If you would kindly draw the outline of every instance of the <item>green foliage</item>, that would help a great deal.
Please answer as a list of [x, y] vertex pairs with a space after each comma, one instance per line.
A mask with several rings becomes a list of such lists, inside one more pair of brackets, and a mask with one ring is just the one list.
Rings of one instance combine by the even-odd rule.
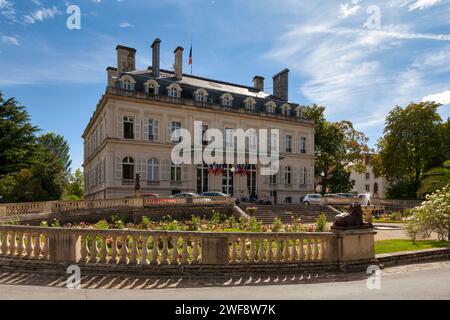
[[53, 221], [51, 225], [51, 227], [60, 228], [61, 226], [61, 224], [59, 220], [55, 218], [54, 220], [53, 218]]
[[446, 160], [441, 167], [436, 167], [429, 170], [425, 173], [421, 181], [421, 185], [417, 193], [417, 197], [423, 197], [427, 194], [432, 193], [439, 189], [441, 189], [450, 183], [450, 160]]
[[142, 216], [142, 219], [141, 224], [143, 229], [149, 229], [151, 225], [151, 220], [150, 218], [146, 216]]
[[256, 213], [258, 209], [257, 207], [250, 207], [246, 208], [246, 213], [250, 216], [254, 216]]
[[201, 224], [201, 218], [197, 216], [193, 215], [191, 218], [191, 220], [188, 226], [189, 231], [196, 231], [200, 230]]
[[376, 174], [386, 176], [390, 182], [395, 183], [399, 181], [406, 182], [411, 184], [412, 192], [407, 192], [407, 197], [415, 197], [424, 173], [437, 162], [441, 163], [446, 159], [442, 159], [445, 144], [442, 127], [442, 120], [437, 111], [440, 105], [433, 102], [422, 102], [418, 103], [411, 103], [405, 108], [397, 106], [390, 112], [386, 119], [386, 123], [384, 131], [384, 135], [378, 142], [378, 147], [379, 151], [375, 161], [374, 160]]
[[316, 174], [320, 175], [322, 190], [322, 194], [325, 194], [330, 182], [329, 181], [335, 174], [336, 176], [332, 184], [335, 187], [339, 186], [339, 188], [348, 186], [349, 182], [349, 175], [343, 174], [343, 170], [351, 165], [357, 171], [362, 170], [363, 154], [369, 151], [367, 144], [368, 138], [361, 132], [355, 130], [352, 123], [348, 121], [334, 122], [328, 122], [324, 115], [325, 107], [314, 105], [306, 109], [305, 117], [315, 121], [315, 170]]
[[109, 223], [105, 220], [101, 220], [99, 221], [95, 224], [95, 228], [101, 230], [108, 230], [109, 228]]
[[41, 221], [40, 226], [43, 227], [48, 227], [48, 222], [46, 221]]
[[326, 214], [322, 212], [317, 218], [315, 222], [315, 228], [316, 232], [324, 232], [326, 229], [327, 220], [327, 216]]
[[84, 179], [82, 171], [79, 169], [77, 169], [74, 174], [70, 174], [68, 177], [68, 182], [65, 187], [63, 199], [66, 200], [81, 200], [83, 199], [84, 187]]
[[334, 172], [331, 178], [329, 179], [328, 184], [329, 192], [332, 193], [345, 193], [350, 192], [353, 188], [355, 183], [354, 181], [350, 179], [350, 174], [352, 173], [344, 168], [339, 168], [334, 171]]
[[271, 230], [274, 232], [279, 232], [283, 230], [284, 225], [281, 219], [282, 218], [277, 217], [273, 219], [272, 226]]
[[38, 144], [45, 148], [50, 152], [57, 158], [61, 160], [63, 168], [67, 176], [70, 174], [70, 169], [71, 163], [69, 151], [70, 150], [69, 145], [62, 135], [57, 134], [51, 132], [38, 136]]
[[116, 215], [112, 215], [111, 220], [115, 229], [123, 229], [125, 228], [125, 224], [123, 220], [123, 219]]
[[415, 192], [416, 188], [415, 182], [406, 180], [399, 180], [397, 181], [392, 183], [388, 185], [386, 192], [386, 197], [389, 199], [414, 199], [416, 194]]
[[411, 209], [412, 215], [408, 221], [407, 226], [408, 233], [413, 241], [414, 241], [418, 235], [424, 238], [428, 238], [432, 232], [436, 232], [440, 240], [450, 236], [450, 185], [447, 186], [430, 195], [426, 195], [426, 200], [421, 206]]

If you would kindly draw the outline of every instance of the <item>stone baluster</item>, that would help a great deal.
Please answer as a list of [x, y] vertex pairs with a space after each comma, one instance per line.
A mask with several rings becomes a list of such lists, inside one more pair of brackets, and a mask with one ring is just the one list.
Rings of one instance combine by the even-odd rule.
[[27, 258], [31, 259], [33, 252], [32, 234], [31, 232], [27, 232], [26, 239], [26, 258]]
[[320, 245], [319, 258], [320, 260], [324, 260], [326, 256], [325, 254], [326, 248], [326, 243], [327, 239], [324, 237], [320, 239]]
[[148, 263], [147, 256], [148, 258], [148, 236], [146, 235], [145, 234], [142, 238], [142, 249], [140, 263], [142, 265], [147, 265]]
[[16, 252], [16, 233], [13, 231], [9, 233], [9, 254], [10, 256], [14, 256]]
[[259, 240], [258, 260], [258, 262], [264, 262], [266, 257], [265, 256], [265, 252], [264, 247], [265, 241], [264, 237], [260, 237]]
[[313, 259], [316, 260], [318, 259], [319, 255], [319, 249], [318, 244], [319, 240], [320, 239], [317, 238], [313, 239]]
[[311, 259], [311, 239], [308, 238], [306, 242], [306, 250], [305, 259], [306, 261], [310, 261]]
[[188, 255], [189, 257], [188, 248], [188, 239], [187, 237], [183, 237], [183, 241], [181, 257], [181, 264], [188, 264]]
[[160, 264], [165, 265], [169, 264], [168, 263], [168, 257], [169, 253], [168, 248], [168, 238], [169, 237], [166, 236], [162, 237], [163, 245], [163, 246], [161, 254], [161, 259]]
[[231, 239], [231, 246], [230, 259], [230, 263], [236, 263], [237, 253], [236, 247], [236, 243], [237, 239], [233, 237]]
[[289, 237], [285, 237], [284, 244], [283, 261], [286, 262], [290, 261], [290, 254], [289, 241]]
[[128, 249], [127, 247], [128, 243], [128, 239], [127, 235], [124, 235], [121, 237], [122, 243], [120, 251], [120, 258], [119, 263], [125, 264], [127, 263]]
[[90, 252], [90, 257], [89, 261], [93, 263], [96, 263], [97, 261], [97, 256], [99, 252], [98, 248], [97, 239], [97, 235], [98, 234], [94, 233], [92, 235], [92, 244]]
[[117, 262], [118, 247], [117, 246], [117, 236], [114, 234], [112, 234], [111, 252], [111, 256], [109, 262], [112, 263], [116, 264]]
[[250, 239], [250, 251], [249, 262], [255, 262], [256, 258], [256, 254], [255, 241], [254, 239]]
[[273, 262], [274, 255], [273, 254], [273, 238], [269, 237], [268, 238], [268, 245], [267, 258], [267, 262]]
[[159, 264], [158, 263], [159, 250], [158, 252], [158, 250], [159, 236], [153, 236], [153, 242], [152, 255], [151, 259], [150, 264], [155, 265]]
[[8, 244], [8, 232], [6, 230], [2, 230], [1, 233], [1, 252], [2, 256], [7, 256]]
[[48, 232], [46, 232], [45, 235], [43, 249], [43, 258], [45, 259], [49, 259], [50, 247], [50, 241]]
[[24, 236], [23, 232], [19, 231], [17, 235], [18, 239], [17, 250], [17, 256], [20, 257], [22, 256], [24, 249]]
[[292, 239], [292, 244], [291, 255], [290, 259], [292, 262], [296, 262], [298, 258], [297, 247], [297, 239], [295, 238]]
[[178, 236], [174, 236], [172, 237], [173, 247], [171, 263], [173, 265], [177, 265], [178, 263], [179, 258], [178, 243], [179, 238]]
[[139, 253], [138, 244], [139, 239], [138, 236], [133, 236], [132, 239], [132, 246], [131, 250], [129, 263], [132, 264], [136, 264], [137, 262], [137, 258]]
[[300, 238], [299, 241], [299, 259], [301, 262], [304, 258], [304, 251], [303, 238]]
[[283, 257], [282, 252], [282, 242], [277, 236], [277, 245], [275, 258], [276, 262], [280, 262], [281, 261]]
[[100, 252], [99, 262], [104, 263], [108, 262], [107, 261], [108, 252], [107, 247], [107, 235], [102, 235], [102, 244]]
[[240, 246], [240, 263], [244, 264], [244, 262], [245, 264], [247, 259], [246, 248], [246, 238], [241, 236], [239, 240]]
[[88, 256], [89, 252], [88, 247], [88, 241], [87, 236], [86, 234], [82, 234], [81, 237], [81, 245], [80, 256], [81, 254], [80, 262], [82, 262], [84, 263], [88, 261]]
[[192, 260], [192, 264], [198, 264], [199, 262], [199, 243], [198, 238], [194, 238], [193, 245]]
[[34, 252], [34, 257], [35, 259], [39, 259], [42, 251], [41, 240], [41, 235], [42, 234], [38, 233], [36, 234], [35, 235], [35, 239]]

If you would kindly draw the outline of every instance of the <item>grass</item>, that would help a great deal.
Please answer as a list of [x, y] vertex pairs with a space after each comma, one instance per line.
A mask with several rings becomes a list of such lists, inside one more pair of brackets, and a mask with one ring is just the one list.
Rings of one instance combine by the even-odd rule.
[[410, 251], [426, 249], [434, 248], [449, 247], [450, 245], [450, 241], [428, 240], [417, 240], [414, 245], [411, 240], [407, 239], [393, 239], [389, 240], [383, 240], [375, 241], [375, 254], [382, 254], [395, 252], [406, 251]]
[[391, 220], [375, 219], [373, 219], [372, 222], [375, 223], [405, 223], [405, 221]]

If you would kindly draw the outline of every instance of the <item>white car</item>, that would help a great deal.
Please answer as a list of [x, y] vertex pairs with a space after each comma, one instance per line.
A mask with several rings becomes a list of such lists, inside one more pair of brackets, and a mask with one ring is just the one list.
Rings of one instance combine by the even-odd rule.
[[304, 205], [317, 204], [321, 204], [321, 197], [323, 197], [319, 194], [308, 194], [303, 198], [302, 202]]

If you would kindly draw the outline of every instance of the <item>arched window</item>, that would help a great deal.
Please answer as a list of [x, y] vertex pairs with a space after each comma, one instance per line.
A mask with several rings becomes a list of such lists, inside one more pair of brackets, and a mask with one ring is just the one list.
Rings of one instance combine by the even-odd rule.
[[248, 98], [244, 100], [244, 106], [246, 110], [251, 110], [251, 111], [255, 110], [256, 101], [252, 98]]
[[181, 93], [182, 89], [181, 88], [178, 84], [174, 83], [171, 84], [171, 85], [167, 87], [168, 92], [168, 96], [172, 98], [179, 98], [181, 97]]
[[206, 90], [202, 89], [199, 89], [195, 91], [194, 94], [195, 101], [203, 104], [207, 102], [208, 96], [208, 94]]
[[299, 118], [303, 118], [304, 116], [304, 111], [302, 107], [298, 107], [295, 109], [296, 115]]
[[282, 115], [289, 116], [290, 116], [291, 112], [291, 106], [289, 104], [285, 104], [281, 107], [281, 111]]
[[148, 160], [148, 175], [147, 180], [151, 182], [154, 182], [159, 181], [159, 163], [157, 159], [153, 158]]
[[159, 93], [159, 85], [157, 81], [155, 80], [149, 80], [145, 82], [144, 85], [146, 93], [150, 95], [158, 95]]
[[132, 77], [128, 75], [125, 75], [120, 78], [121, 89], [128, 91], [134, 91], [136, 82]]
[[133, 180], [134, 178], [134, 171], [135, 166], [134, 159], [131, 157], [125, 157], [122, 161], [122, 179], [125, 180]]
[[290, 166], [286, 166], [285, 169], [285, 184], [290, 185], [292, 184], [292, 168]]
[[221, 96], [221, 102], [222, 106], [228, 107], [232, 107], [232, 104], [233, 98], [230, 93], [226, 93]]
[[273, 101], [269, 101], [271, 102], [266, 103], [265, 108], [266, 106], [266, 112], [269, 113], [275, 113], [276, 111], [276, 105]]

